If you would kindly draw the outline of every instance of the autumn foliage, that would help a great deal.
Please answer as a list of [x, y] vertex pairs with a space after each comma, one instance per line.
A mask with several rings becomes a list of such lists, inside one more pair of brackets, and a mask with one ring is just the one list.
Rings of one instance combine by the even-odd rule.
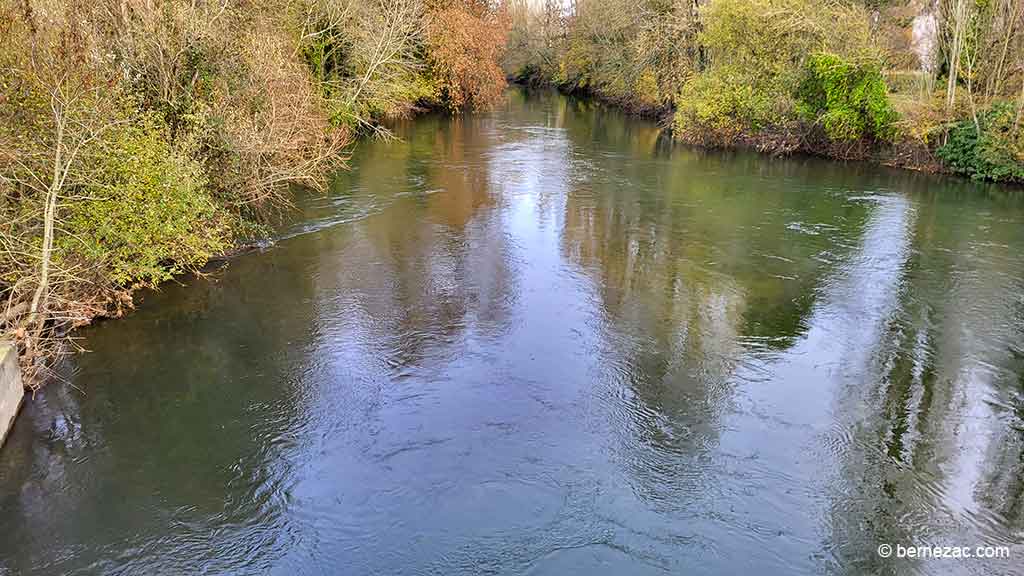
[[390, 136], [385, 121], [431, 107], [482, 109], [500, 99], [506, 82], [499, 64], [509, 27], [502, 7], [482, 0], [276, 0], [231, 2], [215, 0], [0, 0], [0, 243], [0, 338], [16, 340], [30, 381], [39, 382], [56, 353], [66, 350], [62, 334], [101, 315], [118, 315], [130, 306], [132, 291], [196, 269], [237, 243], [266, 234], [273, 217], [287, 205], [294, 185], [323, 190], [332, 171], [342, 165], [346, 145], [360, 135]]
[[483, 0], [450, 0], [430, 3], [427, 21], [426, 35], [430, 64], [445, 102], [450, 109], [471, 108], [478, 109], [489, 107], [499, 100], [505, 87], [505, 75], [499, 64], [507, 42], [509, 21], [502, 7], [493, 5]]

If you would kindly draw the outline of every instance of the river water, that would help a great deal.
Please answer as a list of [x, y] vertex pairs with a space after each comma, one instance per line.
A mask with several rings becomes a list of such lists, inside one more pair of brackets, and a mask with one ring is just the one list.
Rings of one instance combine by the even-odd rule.
[[[1011, 190], [869, 166], [674, 147], [650, 124], [582, 100], [513, 91], [495, 112], [454, 118], [429, 116], [396, 126], [401, 141], [362, 143], [327, 196], [305, 196], [275, 245], [237, 258], [225, 267], [144, 296], [134, 314], [79, 331], [85, 352], [63, 367], [68, 384], [52, 384], [28, 403], [0, 456], [0, 574], [709, 574], [1023, 574], [1024, 550], [1024, 199]], [[1009, 559], [882, 558], [880, 546], [1005, 546]]]

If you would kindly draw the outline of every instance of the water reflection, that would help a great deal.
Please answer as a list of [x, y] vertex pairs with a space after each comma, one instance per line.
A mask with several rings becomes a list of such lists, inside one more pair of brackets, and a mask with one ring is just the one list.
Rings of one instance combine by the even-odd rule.
[[[589, 101], [512, 92], [504, 109], [458, 118], [431, 116], [396, 126], [401, 141], [363, 143], [327, 196], [301, 198], [302, 214], [283, 226], [278, 245], [240, 258], [208, 277], [150, 294], [132, 317], [82, 331], [88, 353], [67, 366], [71, 386], [51, 386], [31, 403], [0, 457], [0, 573], [444, 573], [962, 574], [1019, 573], [1024, 549], [1024, 255], [1024, 212], [1020, 198], [1000, 189], [858, 165], [697, 151], [671, 145], [653, 124], [632, 120]], [[1010, 545], [1010, 559], [959, 561], [878, 558], [877, 545]]]

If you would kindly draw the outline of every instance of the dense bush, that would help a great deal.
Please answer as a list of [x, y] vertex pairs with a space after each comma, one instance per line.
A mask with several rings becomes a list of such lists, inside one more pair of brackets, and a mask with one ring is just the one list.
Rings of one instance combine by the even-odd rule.
[[896, 115], [888, 98], [888, 90], [877, 63], [855, 63], [831, 53], [817, 52], [808, 57], [802, 78], [797, 88], [797, 110], [805, 118], [821, 126], [830, 139], [837, 140], [853, 140], [866, 137], [887, 140], [893, 138]]
[[591, 92], [612, 99], [619, 100], [628, 95], [629, 88], [633, 85], [637, 67], [634, 53], [631, 49], [630, 41], [635, 35], [634, 17], [640, 3], [635, 0], [609, 0], [605, 2], [585, 2], [580, 4], [572, 26], [565, 40], [564, 52], [560, 60], [555, 82], [568, 90]]
[[[531, 83], [550, 82], [568, 91], [583, 90], [633, 110], [671, 118], [675, 137], [713, 145], [752, 144], [762, 149], [784, 152], [800, 149], [848, 158], [886, 155], [891, 163], [940, 170], [933, 150], [952, 120], [963, 118], [999, 99], [1014, 99], [1019, 117], [1024, 115], [1024, 4], [1017, 0], [911, 2], [900, 0], [506, 0], [513, 14], [509, 56], [504, 61], [508, 75]], [[1008, 138], [981, 136], [978, 158], [999, 157], [987, 164], [1006, 167], [1013, 150]], [[985, 162], [959, 160], [957, 166], [979, 165]], [[936, 25], [932, 38], [928, 24]]]
[[501, 65], [507, 76], [528, 84], [549, 84], [557, 76], [562, 47], [561, 35], [564, 21], [561, 5], [557, 0], [544, 0], [540, 2], [532, 0], [508, 0], [507, 6], [510, 29]]
[[727, 143], [745, 133], [756, 133], [784, 121], [787, 115], [788, 98], [766, 82], [753, 82], [747, 74], [730, 66], [720, 66], [696, 76], [684, 85], [676, 100], [676, 112], [674, 124], [680, 134], [696, 140]]
[[132, 290], [195, 268], [245, 234], [258, 229], [287, 202], [292, 185], [322, 188], [355, 129], [385, 133], [380, 120], [405, 114], [421, 103], [482, 107], [500, 98], [505, 80], [498, 67], [506, 28], [497, 4], [482, 0], [277, 0], [233, 3], [180, 0], [0, 0], [0, 222], [0, 336], [14, 335], [22, 346], [23, 358], [51, 358], [53, 349], [43, 350], [53, 327], [70, 328], [129, 301]]
[[505, 13], [485, 0], [434, 0], [428, 12], [426, 31], [427, 59], [445, 104], [449, 109], [460, 109], [468, 106], [477, 109], [488, 107], [500, 98], [505, 87], [505, 75], [500, 66], [507, 39], [508, 23]]
[[755, 136], [764, 131], [784, 131], [797, 118], [794, 92], [801, 76], [805, 60], [815, 47], [834, 45], [849, 53], [870, 53], [867, 15], [854, 6], [821, 3], [810, 0], [716, 0], [705, 5], [700, 12], [703, 28], [698, 38], [706, 52], [707, 62], [703, 70], [686, 81], [677, 97], [674, 124], [678, 134], [684, 138], [727, 144], [741, 136]]
[[229, 245], [231, 230], [209, 193], [202, 166], [167, 141], [167, 131], [153, 115], [144, 119], [112, 128], [87, 151], [88, 176], [76, 192], [82, 199], [69, 205], [64, 221], [67, 233], [58, 240], [59, 258], [73, 261], [93, 272], [92, 277], [115, 286], [124, 286], [134, 283], [154, 284], [169, 279], [175, 274], [201, 265]]
[[701, 11], [703, 30], [698, 36], [708, 52], [711, 66], [727, 64], [741, 68], [752, 77], [784, 78], [790, 86], [795, 85], [804, 62], [809, 54], [824, 47], [843, 56], [862, 56], [875, 53], [876, 49], [872, 46], [868, 14], [864, 9], [852, 4], [814, 0], [714, 0], [707, 3]]
[[687, 77], [698, 67], [700, 49], [694, 40], [697, 32], [696, 3], [692, 0], [583, 0], [573, 3], [572, 13], [565, 11], [565, 3], [554, 0], [534, 1], [510, 0], [512, 19], [508, 57], [503, 61], [508, 76], [532, 83], [552, 83], [565, 90], [591, 93], [639, 112], [656, 113], [670, 110], [675, 96]]
[[378, 124], [382, 119], [406, 116], [421, 102], [436, 102], [438, 94], [435, 84], [428, 76], [423, 56], [425, 7], [421, 0], [384, 0], [373, 2], [354, 0], [303, 0], [308, 4], [302, 32], [302, 54], [326, 103], [333, 123], [361, 130], [379, 128]]
[[1017, 109], [1012, 103], [1004, 101], [995, 104], [985, 111], [978, 114], [977, 125], [973, 119], [962, 120], [949, 132], [947, 143], [938, 149], [938, 156], [954, 171], [977, 179], [1024, 182], [1024, 126]]

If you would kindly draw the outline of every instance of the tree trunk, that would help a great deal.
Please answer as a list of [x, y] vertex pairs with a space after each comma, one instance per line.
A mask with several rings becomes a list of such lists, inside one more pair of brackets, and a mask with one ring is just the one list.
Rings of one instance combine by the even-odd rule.
[[44, 228], [39, 281], [29, 309], [29, 322], [30, 328], [34, 326], [37, 335], [40, 331], [46, 319], [40, 317], [41, 311], [45, 311], [48, 295], [48, 286], [54, 230], [56, 207], [62, 180], [62, 175], [64, 127], [64, 119], [62, 110], [58, 104], [54, 109], [55, 117], [57, 121], [57, 129], [52, 180], [46, 195], [44, 211]]
[[955, 7], [953, 13], [954, 26], [952, 43], [949, 62], [950, 63], [947, 86], [947, 98], [946, 107], [948, 113], [955, 107], [956, 91], [961, 56], [964, 40], [967, 12], [967, 0], [956, 0]]
[[1021, 94], [1019, 98], [1017, 114], [1015, 120], [1015, 130], [1019, 127], [1021, 120], [1024, 115], [1024, 80], [1022, 80]]

